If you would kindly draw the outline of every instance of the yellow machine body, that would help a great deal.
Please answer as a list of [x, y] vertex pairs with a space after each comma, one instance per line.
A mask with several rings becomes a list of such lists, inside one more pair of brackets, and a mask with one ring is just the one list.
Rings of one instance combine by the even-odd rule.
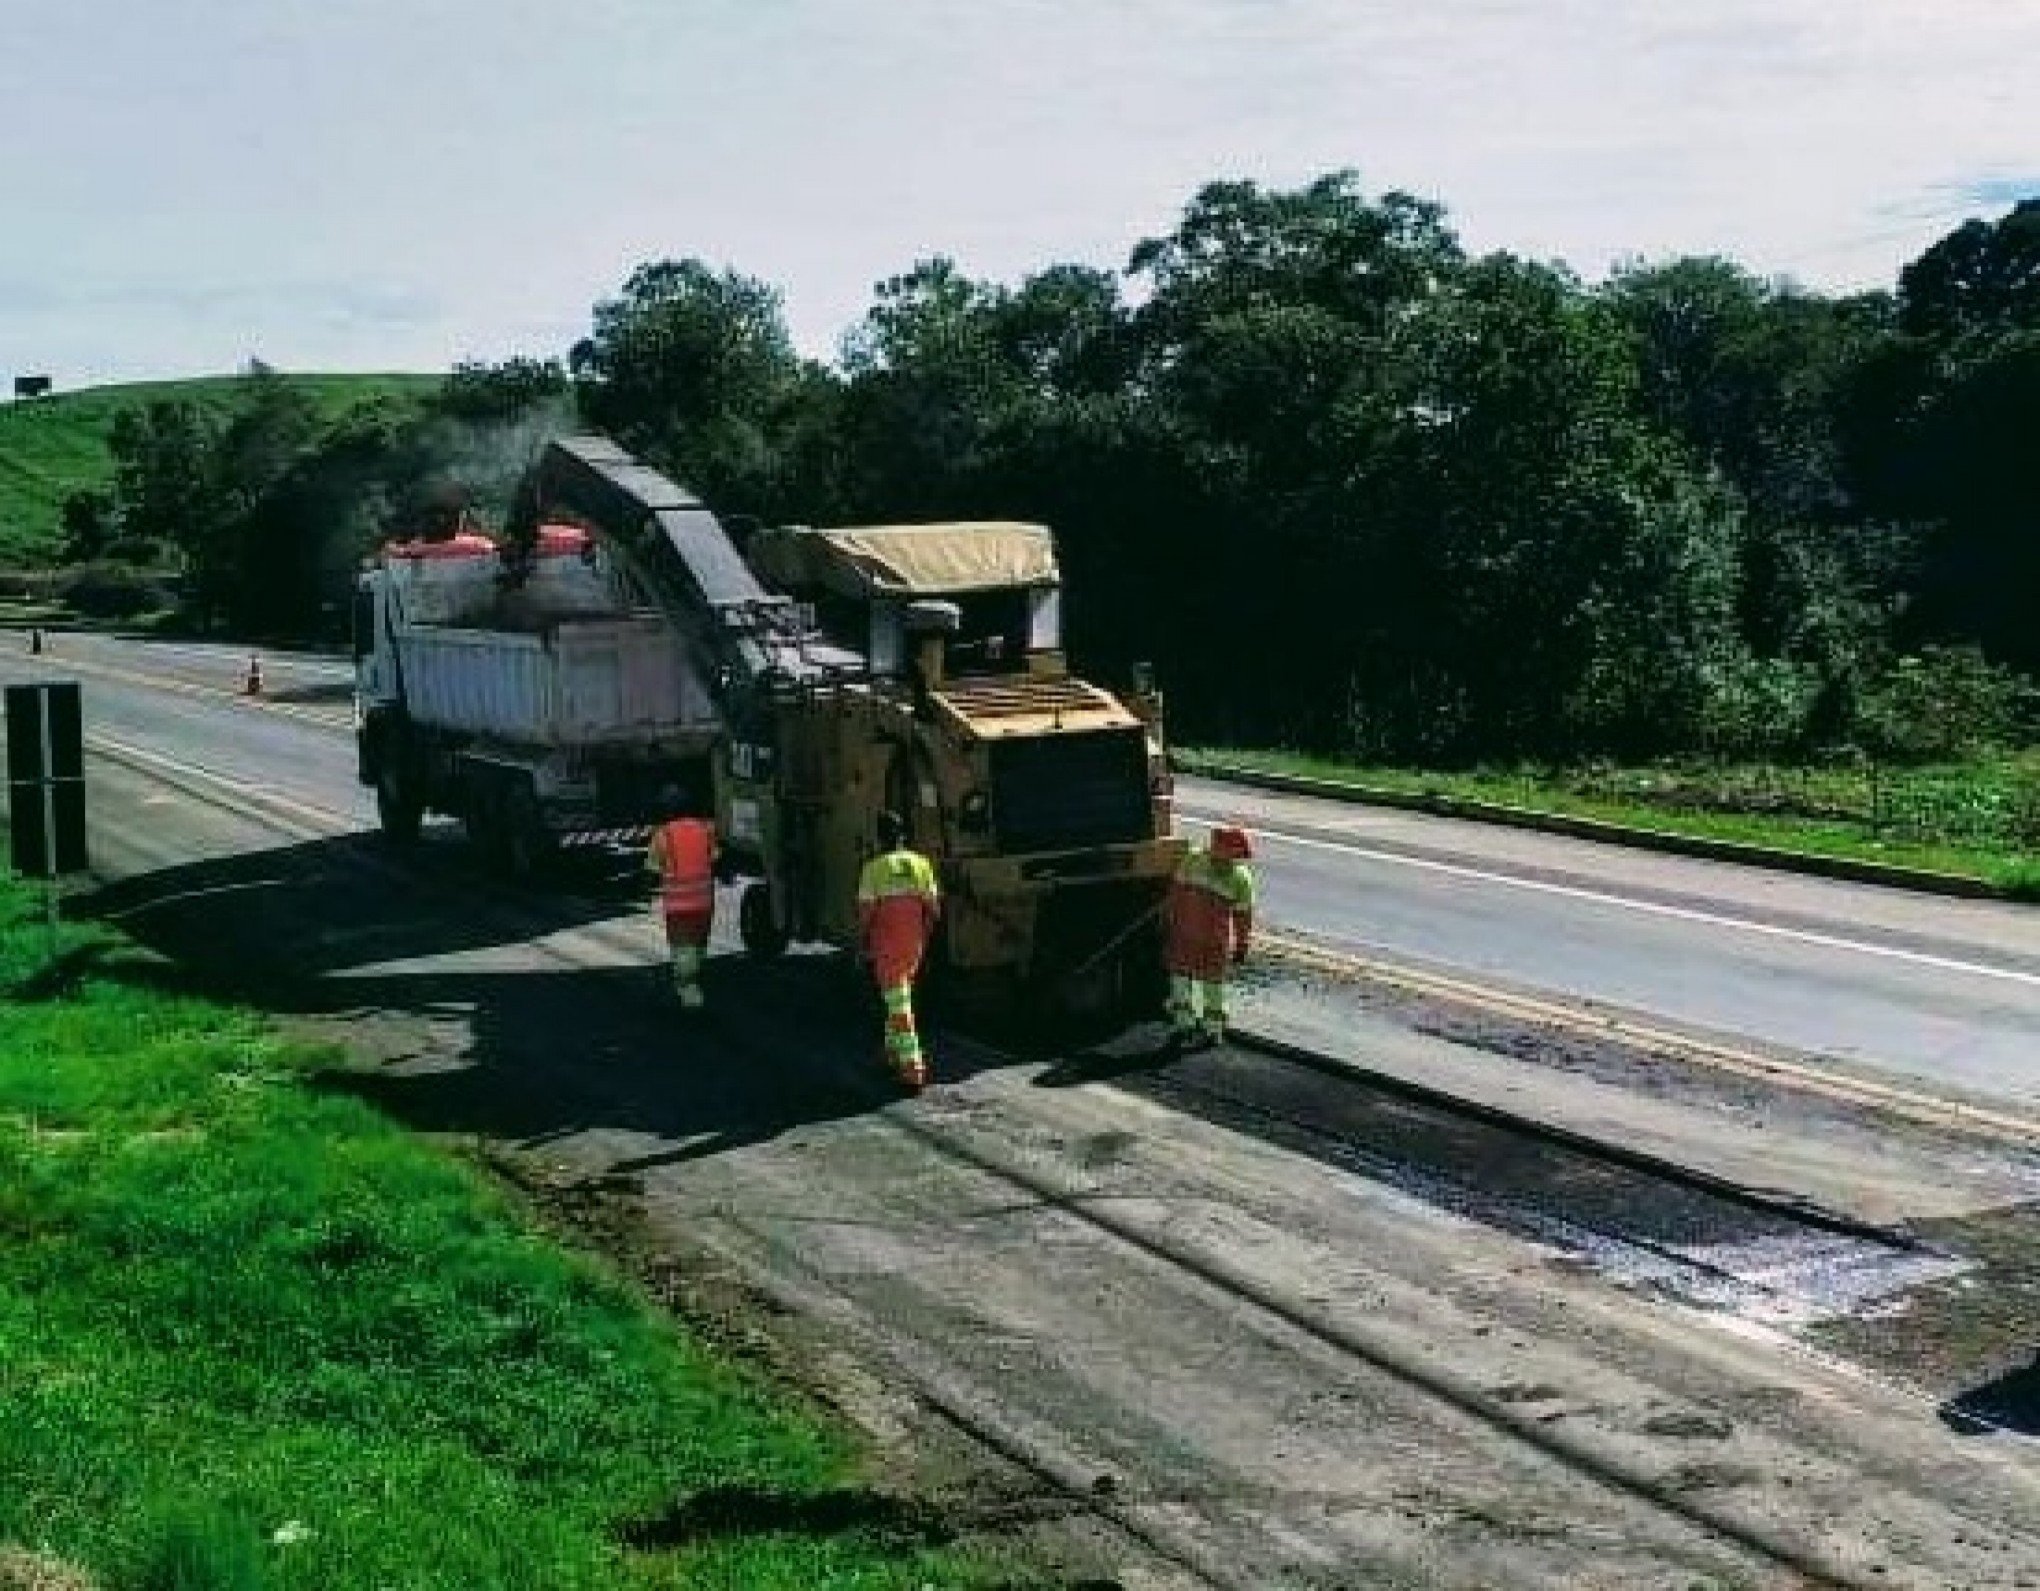
[[1135, 1012], [1160, 1000], [1158, 911], [1185, 846], [1176, 836], [1159, 697], [1114, 694], [1071, 675], [1059, 644], [1053, 545], [1043, 527], [1002, 523], [765, 532], [746, 554], [763, 579], [817, 606], [829, 626], [880, 664], [867, 679], [800, 693], [779, 703], [772, 748], [729, 745], [720, 784], [724, 830], [740, 843], [755, 836], [780, 936], [855, 946], [857, 874], [875, 850], [879, 815], [890, 809], [906, 821], [911, 844], [935, 861], [947, 902], [936, 959], [940, 971], [992, 989], [1081, 1010]]

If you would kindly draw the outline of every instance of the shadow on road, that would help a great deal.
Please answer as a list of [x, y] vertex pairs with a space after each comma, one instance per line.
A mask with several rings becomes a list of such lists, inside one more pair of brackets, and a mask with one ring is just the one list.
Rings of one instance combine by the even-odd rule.
[[2032, 1362], [1945, 1402], [1938, 1411], [1944, 1424], [1965, 1435], [2002, 1431], [2028, 1435], [2040, 1435], [2040, 1353]]
[[628, 912], [637, 897], [636, 880], [583, 870], [570, 876], [567, 888], [553, 895], [514, 896], [488, 883], [473, 849], [450, 837], [400, 858], [375, 834], [359, 834], [268, 848], [156, 870], [102, 886], [83, 901], [85, 909], [176, 960], [191, 962], [229, 984], [235, 996], [259, 1001], [279, 975], [293, 980], [356, 970], [386, 962], [520, 945], [533, 935], [588, 925]]
[[263, 693], [266, 700], [277, 703], [297, 704], [344, 703], [353, 701], [354, 687], [351, 679], [325, 682], [285, 686], [267, 686]]
[[[170, 961], [169, 967], [115, 958], [106, 974], [217, 992], [285, 1017], [316, 1019], [319, 1031], [347, 1040], [359, 1064], [325, 1079], [421, 1130], [481, 1135], [531, 1146], [600, 1129], [620, 1133], [618, 1170], [642, 1170], [769, 1139], [795, 1126], [873, 1111], [899, 1097], [879, 1063], [880, 1015], [856, 967], [839, 954], [799, 954], [762, 964], [738, 954], [712, 955], [706, 976], [711, 1011], [691, 1018], [672, 1003], [660, 940], [633, 883], [578, 875], [564, 893], [514, 893], [483, 884], [459, 847], [427, 848], [414, 860], [396, 864], [374, 836], [348, 836], [173, 867], [104, 886], [82, 904]], [[937, 1076], [949, 1080], [989, 1062], [980, 1056], [947, 1058], [936, 1048]], [[600, 939], [577, 938], [552, 951], [533, 940], [609, 923]]]

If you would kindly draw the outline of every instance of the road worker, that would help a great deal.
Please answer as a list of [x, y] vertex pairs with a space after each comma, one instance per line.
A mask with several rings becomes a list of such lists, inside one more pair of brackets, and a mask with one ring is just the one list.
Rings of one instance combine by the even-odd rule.
[[1170, 978], [1169, 1013], [1175, 1036], [1186, 1041], [1222, 1042], [1229, 1014], [1227, 981], [1230, 969], [1245, 960], [1252, 937], [1255, 893], [1249, 837], [1241, 828], [1227, 826], [1214, 829], [1207, 846], [1191, 848], [1175, 874], [1166, 902], [1166, 963]]
[[927, 858], [907, 847], [905, 823], [897, 813], [880, 813], [877, 828], [879, 853], [864, 864], [859, 880], [857, 901], [861, 946], [884, 1003], [886, 1060], [901, 1083], [912, 1090], [926, 1085], [928, 1074], [913, 1007], [913, 984], [942, 908], [934, 867]]
[[646, 857], [646, 869], [657, 877], [659, 905], [671, 958], [675, 990], [683, 1010], [700, 1011], [706, 1003], [701, 976], [712, 925], [715, 896], [715, 836], [712, 824], [701, 814], [700, 803], [676, 786], [667, 786], [660, 799], [661, 822], [654, 832]]

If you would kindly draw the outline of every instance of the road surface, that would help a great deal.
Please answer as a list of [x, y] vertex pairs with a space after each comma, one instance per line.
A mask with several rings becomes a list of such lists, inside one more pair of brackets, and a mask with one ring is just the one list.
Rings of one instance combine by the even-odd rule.
[[[990, 1474], [1015, 1514], [1061, 1521], [1058, 1551], [1129, 1586], [2006, 1587], [2040, 1581], [2040, 1462], [2016, 1439], [1956, 1436], [1931, 1399], [1829, 1360], [1757, 1318], [1667, 1302], [1655, 1281], [1620, 1278], [1564, 1239], [1500, 1226], [1392, 1167], [1297, 1151], [1246, 1122], [1168, 1102], [1061, 1059], [1023, 1063], [954, 1038], [937, 1046], [938, 1088], [901, 1104], [877, 1075], [873, 1023], [841, 958], [711, 959], [713, 1021], [691, 1028], [674, 1017], [643, 906], [593, 885], [544, 896], [494, 886], [457, 842], [398, 861], [369, 834], [370, 804], [354, 784], [344, 679], [327, 663], [268, 658], [265, 704], [232, 700], [237, 655], [60, 636], [53, 658], [0, 654], [0, 677], [52, 676], [71, 660], [86, 683], [99, 909], [150, 944], [353, 1047], [358, 1091], [405, 1122], [488, 1146], [570, 1213], [600, 1202], [690, 1279], [711, 1260], [805, 1323], [817, 1380], [893, 1450], [902, 1475], [969, 1491]], [[1792, 947], [1786, 984], [1902, 1001], [1905, 976], [1944, 979], [1946, 1017], [2000, 1043], [2035, 1017], [2029, 987], [1980, 969], [2017, 970], [2034, 947], [1991, 938], [1991, 910], [1920, 905], [1925, 931], [1850, 908], [1852, 897], [1705, 868], [1523, 848], [1526, 837], [1421, 825], [1366, 828], [1367, 815], [1274, 803], [1253, 809], [1275, 918], [1365, 943], [1437, 960], [1455, 919], [1517, 978], [1558, 934], [1606, 978], [1638, 968], [1637, 935], [1676, 934], [1694, 987], [1727, 974], [1757, 941]], [[976, 1454], [964, 1478], [921, 1470], [945, 1441]]]

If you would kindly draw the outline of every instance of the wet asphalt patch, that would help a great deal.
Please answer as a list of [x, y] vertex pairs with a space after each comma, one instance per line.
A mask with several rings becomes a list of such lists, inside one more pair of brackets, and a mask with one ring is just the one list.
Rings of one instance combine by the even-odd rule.
[[1638, 1168], [1372, 1086], [1363, 1075], [1335, 1076], [1264, 1055], [1219, 1048], [1177, 1056], [1099, 1058], [1095, 1072], [1065, 1072], [1053, 1082], [1109, 1079], [1125, 1090], [1386, 1185], [1458, 1215], [1537, 1241], [1621, 1283], [1773, 1326], [1792, 1327], [1872, 1312], [1911, 1290], [1968, 1269], [1965, 1260], [1905, 1240], [1832, 1230], [1833, 1225]]

